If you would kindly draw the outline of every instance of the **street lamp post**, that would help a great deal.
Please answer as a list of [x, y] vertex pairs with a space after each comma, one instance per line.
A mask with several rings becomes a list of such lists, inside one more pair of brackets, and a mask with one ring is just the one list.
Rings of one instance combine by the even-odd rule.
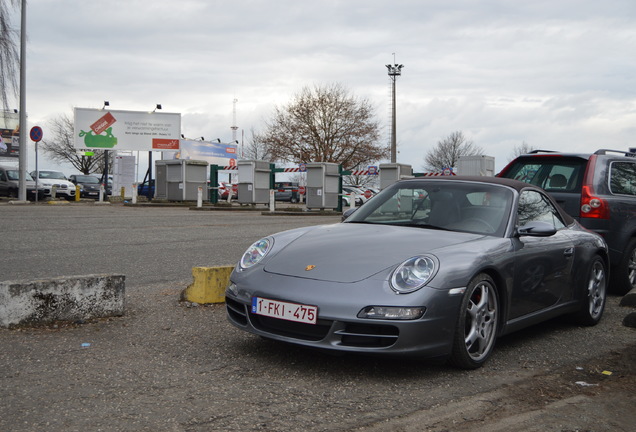
[[401, 76], [401, 69], [405, 66], [401, 64], [386, 65], [388, 70], [388, 74], [392, 82], [392, 117], [391, 140], [391, 163], [396, 163], [397, 146], [396, 143], [396, 80], [398, 76]]

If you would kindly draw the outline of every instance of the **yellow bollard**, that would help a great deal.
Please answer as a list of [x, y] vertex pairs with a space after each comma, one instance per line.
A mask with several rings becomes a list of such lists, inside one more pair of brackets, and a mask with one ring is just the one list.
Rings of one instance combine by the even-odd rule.
[[80, 186], [78, 185], [76, 185], [75, 200], [77, 202], [81, 201], [80, 200]]
[[125, 188], [123, 185], [120, 190], [120, 195], [122, 200], [124, 200], [125, 196]]
[[182, 294], [182, 299], [191, 302], [202, 304], [219, 303], [223, 303], [225, 300], [224, 292], [229, 282], [230, 275], [234, 267], [232, 266], [220, 266], [218, 267], [192, 267], [192, 275], [195, 281], [185, 289]]

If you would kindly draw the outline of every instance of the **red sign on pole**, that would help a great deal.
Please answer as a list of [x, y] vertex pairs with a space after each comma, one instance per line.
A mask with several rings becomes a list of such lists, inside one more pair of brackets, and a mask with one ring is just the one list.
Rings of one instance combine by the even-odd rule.
[[298, 190], [300, 194], [305, 194], [305, 186], [299, 186]]

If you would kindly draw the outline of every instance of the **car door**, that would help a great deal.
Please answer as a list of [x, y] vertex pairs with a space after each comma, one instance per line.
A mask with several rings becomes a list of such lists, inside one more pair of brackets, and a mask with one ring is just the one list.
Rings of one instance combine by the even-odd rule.
[[521, 227], [529, 222], [545, 222], [553, 225], [556, 229], [556, 234], [548, 236], [533, 236], [527, 235], [519, 236], [515, 239], [516, 244], [513, 287], [511, 295], [510, 318], [518, 318], [552, 306], [559, 302], [572, 283], [572, 269], [574, 257], [574, 243], [566, 233], [567, 229], [558, 212], [549, 199], [537, 190], [525, 190], [520, 193], [517, 215], [517, 226]]
[[9, 194], [9, 183], [4, 170], [0, 168], [0, 196], [8, 196]]

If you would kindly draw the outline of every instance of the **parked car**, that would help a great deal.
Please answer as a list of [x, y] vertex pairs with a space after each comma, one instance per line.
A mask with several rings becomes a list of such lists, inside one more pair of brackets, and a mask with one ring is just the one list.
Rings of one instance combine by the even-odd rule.
[[342, 187], [343, 195], [345, 194], [349, 194], [353, 195], [355, 202], [355, 206], [359, 206], [363, 204], [368, 200], [364, 195], [364, 191], [356, 187], [348, 185], [343, 185]]
[[283, 186], [275, 189], [275, 201], [287, 201], [293, 203], [298, 203], [300, 199], [300, 195], [298, 187], [290, 186]]
[[92, 176], [97, 177], [99, 182], [104, 185], [106, 195], [112, 195], [113, 183], [113, 177], [112, 175], [108, 175], [108, 179], [105, 183], [104, 180], [104, 175], [102, 174], [97, 173], [95, 174], [91, 174]]
[[52, 196], [53, 188], [56, 190], [56, 197], [62, 197], [68, 200], [74, 200], [75, 198], [76, 187], [73, 183], [69, 181], [63, 173], [59, 171], [47, 170], [40, 170], [36, 171], [32, 171], [30, 174], [34, 179], [37, 178], [37, 185], [43, 196], [48, 197]]
[[566, 212], [587, 228], [601, 234], [608, 244], [612, 279], [611, 289], [618, 294], [624, 294], [636, 286], [636, 216], [636, 154], [622, 151], [602, 149], [592, 153], [566, 153], [538, 150], [516, 158], [498, 174], [499, 177], [514, 178], [544, 188]]
[[231, 199], [238, 199], [238, 187], [233, 187], [238, 185], [227, 182], [218, 182], [218, 192], [220, 200], [227, 200], [230, 193], [232, 193]]
[[606, 297], [607, 246], [601, 236], [586, 229], [564, 212], [546, 192], [535, 186], [514, 180], [488, 177], [440, 177], [399, 181], [386, 188], [361, 208], [353, 209], [344, 223], [295, 229], [265, 237], [253, 243], [239, 259], [225, 293], [228, 319], [237, 328], [264, 337], [308, 347], [341, 352], [445, 358], [461, 368], [477, 368], [484, 364], [491, 354], [497, 337], [563, 314], [569, 314], [581, 325], [595, 325], [602, 317]]
[[137, 188], [137, 192], [139, 196], [145, 196], [150, 200], [154, 198], [155, 192], [155, 180], [153, 179], [149, 181], [147, 180], [144, 182], [139, 184]]
[[80, 186], [80, 198], [93, 198], [97, 199], [101, 188], [101, 184], [98, 178], [94, 176], [88, 175], [76, 174], [78, 175], [70, 175], [69, 180], [74, 184]]
[[[5, 166], [0, 166], [0, 196], [6, 196], [16, 198], [19, 196], [19, 169], [17, 168]], [[27, 173], [25, 173], [25, 179], [27, 192], [26, 195], [27, 199], [31, 200], [35, 200], [38, 195], [36, 191], [36, 186], [32, 177]]]

